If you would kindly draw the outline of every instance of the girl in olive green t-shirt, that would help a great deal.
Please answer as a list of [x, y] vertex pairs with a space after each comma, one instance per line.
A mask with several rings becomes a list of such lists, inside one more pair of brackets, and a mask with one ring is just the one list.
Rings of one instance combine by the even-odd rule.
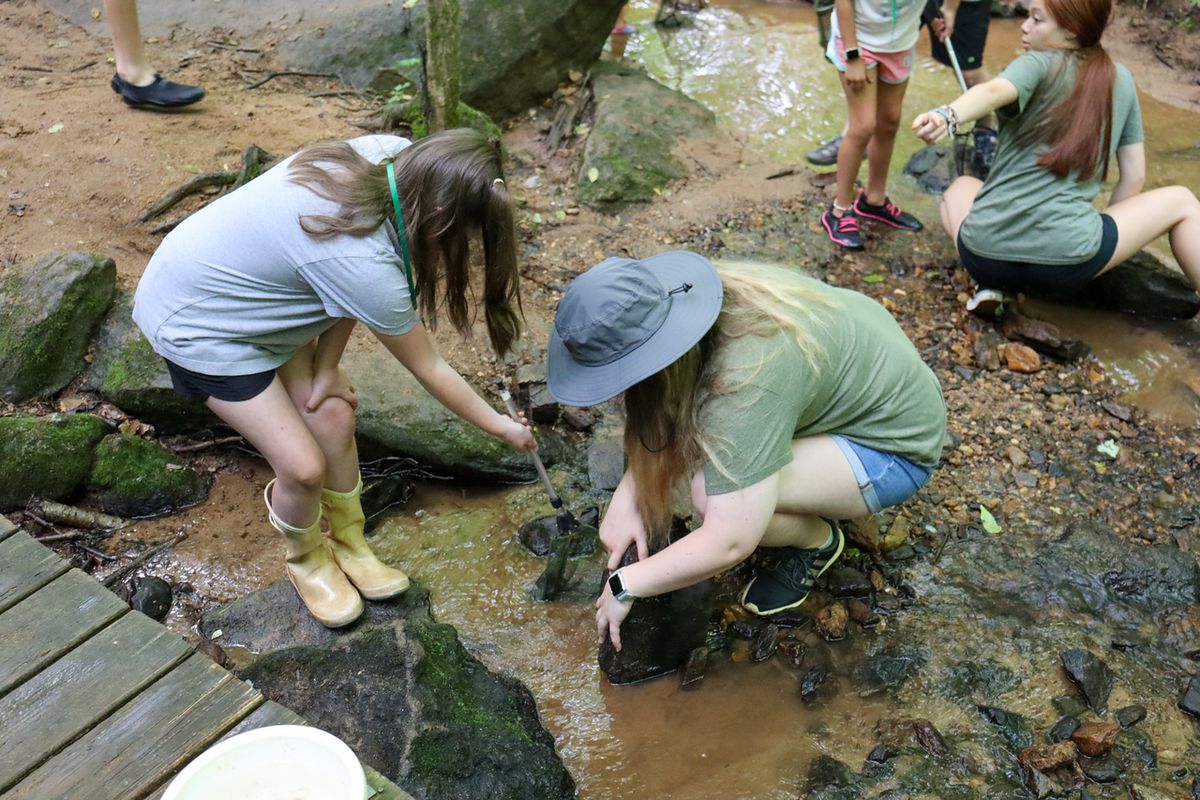
[[[963, 264], [984, 290], [972, 302], [1001, 300], [1003, 291], [1063, 297], [1079, 292], [1090, 280], [1132, 256], [1152, 240], [1168, 232], [1173, 253], [1193, 286], [1200, 288], [1200, 202], [1190, 190], [1179, 185], [1141, 192], [1146, 170], [1141, 120], [1133, 78], [1125, 67], [1114, 64], [1099, 43], [1113, 8], [1108, 0], [1034, 0], [1022, 29], [1026, 53], [1014, 60], [998, 78], [976, 86], [950, 104], [919, 115], [911, 126], [919, 137], [931, 143], [994, 110], [1002, 119], [997, 157], [986, 183], [965, 175], [954, 181], [944, 194], [941, 209], [943, 227], [956, 242]], [[1103, 214], [1092, 205], [1114, 155], [1120, 176]]]

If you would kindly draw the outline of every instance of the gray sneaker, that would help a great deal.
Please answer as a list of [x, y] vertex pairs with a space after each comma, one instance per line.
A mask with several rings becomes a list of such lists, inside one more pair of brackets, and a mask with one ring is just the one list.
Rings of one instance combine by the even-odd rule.
[[814, 165], [825, 166], [833, 165], [837, 163], [838, 153], [843, 136], [839, 135], [825, 142], [815, 149], [806, 154], [805, 159]]

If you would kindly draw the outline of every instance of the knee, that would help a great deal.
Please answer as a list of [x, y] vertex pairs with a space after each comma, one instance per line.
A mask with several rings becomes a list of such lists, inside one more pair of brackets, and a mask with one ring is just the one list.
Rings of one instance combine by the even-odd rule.
[[875, 131], [876, 125], [876, 117], [872, 114], [867, 114], [851, 120], [847, 130], [846, 137], [861, 146], [866, 146]]
[[355, 412], [348, 402], [339, 397], [331, 397], [324, 400], [316, 410], [306, 415], [307, 426], [323, 441], [327, 442], [331, 440], [341, 443], [347, 443], [353, 438], [355, 430]]
[[898, 132], [900, 121], [900, 116], [898, 108], [896, 113], [886, 113], [877, 115], [874, 128], [876, 134], [880, 134], [886, 136], [893, 136]]
[[321, 450], [316, 446], [293, 453], [283, 465], [273, 465], [278, 480], [291, 485], [306, 492], [319, 490], [324, 484], [326, 465], [324, 456]]

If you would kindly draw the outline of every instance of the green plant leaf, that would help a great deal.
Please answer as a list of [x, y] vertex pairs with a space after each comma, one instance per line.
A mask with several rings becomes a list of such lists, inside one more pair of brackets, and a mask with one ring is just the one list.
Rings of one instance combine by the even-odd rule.
[[566, 219], [567, 214], [566, 214], [565, 210], [560, 209], [556, 210], [554, 215], [556, 220], [562, 220]]
[[871, 273], [863, 276], [863, 281], [867, 283], [877, 283], [881, 282], [885, 280], [885, 276], [875, 273]]
[[600, 174], [598, 168], [593, 166], [588, 171], [587, 175], [589, 182], [593, 183], [597, 181]]
[[48, 128], [47, 132], [51, 134], [56, 134], [61, 132], [65, 127], [63, 123], [55, 123]]
[[1116, 459], [1120, 452], [1120, 448], [1113, 439], [1108, 439], [1097, 446], [1097, 451], [1111, 459]]
[[532, 216], [532, 221], [536, 224], [542, 224], [543, 220], [542, 216], [539, 212], [535, 212]]
[[990, 511], [984, 506], [980, 504], [980, 517], [984, 531], [990, 534], [995, 534], [1001, 532], [1002, 528], [998, 523]]

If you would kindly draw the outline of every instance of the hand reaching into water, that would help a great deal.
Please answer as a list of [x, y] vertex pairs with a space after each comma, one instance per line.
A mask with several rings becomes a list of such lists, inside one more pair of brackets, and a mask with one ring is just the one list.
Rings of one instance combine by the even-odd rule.
[[620, 626], [629, 614], [632, 607], [632, 601], [619, 601], [612, 594], [606, 582], [602, 593], [595, 604], [598, 610], [596, 616], [597, 625], [598, 643], [602, 644], [607, 633], [615, 649], [619, 652], [622, 648], [620, 637]]

